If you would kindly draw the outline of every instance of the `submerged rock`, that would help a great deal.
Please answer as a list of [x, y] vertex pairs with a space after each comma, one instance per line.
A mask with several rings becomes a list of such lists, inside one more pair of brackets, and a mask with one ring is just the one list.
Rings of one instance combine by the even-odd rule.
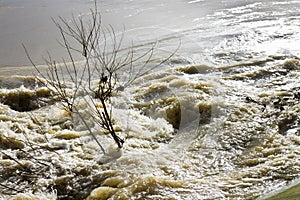
[[0, 90], [0, 102], [4, 104], [9, 106], [12, 110], [23, 112], [27, 111], [31, 111], [47, 105], [47, 102], [51, 102], [51, 100], [47, 99], [51, 95], [51, 91], [49, 89], [45, 88], [38, 88], [34, 90], [29, 89], [24, 87], [24, 86], [19, 87], [21, 88], [17, 88], [9, 90], [3, 90], [5, 89]]

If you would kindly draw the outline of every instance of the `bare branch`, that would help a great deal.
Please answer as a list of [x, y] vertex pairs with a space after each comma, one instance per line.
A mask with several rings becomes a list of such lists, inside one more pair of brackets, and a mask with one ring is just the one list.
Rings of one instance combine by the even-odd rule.
[[[117, 34], [112, 26], [103, 27], [100, 14], [97, 7], [97, 2], [95, 1], [94, 8], [90, 10], [89, 18], [82, 16], [77, 17], [73, 15], [69, 21], [62, 17], [58, 17], [58, 20], [52, 19], [60, 33], [62, 41], [60, 43], [66, 51], [68, 59], [63, 58], [61, 64], [58, 64], [49, 54], [45, 62], [48, 67], [48, 71], [44, 74], [35, 66], [24, 45], [23, 46], [27, 56], [41, 77], [46, 80], [46, 86], [57, 95], [58, 95], [65, 109], [71, 113], [76, 113], [81, 119], [84, 124], [103, 152], [104, 150], [100, 143], [92, 132], [91, 129], [75, 105], [78, 98], [85, 98], [84, 95], [95, 95], [89, 97], [92, 103], [90, 109], [95, 111], [93, 114], [96, 123], [109, 132], [120, 149], [124, 141], [118, 137], [114, 129], [112, 119], [112, 112], [108, 111], [110, 100], [113, 94], [117, 89], [117, 84], [123, 76], [124, 71], [127, 75], [121, 87], [126, 88], [138, 78], [150, 72], [170, 59], [176, 52], [179, 47], [166, 58], [153, 66], [154, 55], [159, 41], [149, 43], [147, 49], [141, 49], [142, 45], [138, 45], [122, 48], [125, 33]], [[74, 53], [80, 53], [83, 59], [83, 65], [79, 65], [75, 60]], [[96, 105], [96, 100], [100, 100], [102, 107], [100, 111]], [[67, 80], [72, 84], [72, 89], [68, 88]], [[79, 94], [79, 91], [83, 91], [83, 94]]]

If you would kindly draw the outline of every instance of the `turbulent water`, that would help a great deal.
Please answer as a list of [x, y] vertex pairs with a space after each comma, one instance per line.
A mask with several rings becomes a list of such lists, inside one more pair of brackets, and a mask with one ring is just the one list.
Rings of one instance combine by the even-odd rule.
[[[155, 64], [176, 50], [175, 55], [153, 71], [138, 78], [123, 90], [116, 90], [108, 103], [111, 109], [114, 126], [117, 135], [125, 141], [122, 149], [118, 149], [110, 135], [100, 127], [92, 111], [96, 108], [103, 109], [100, 102], [85, 91], [78, 92], [75, 101], [77, 112], [71, 113], [65, 110], [58, 94], [42, 83], [43, 79], [30, 75], [35, 71], [30, 67], [22, 68], [0, 67], [0, 192], [0, 198], [5, 199], [206, 199], [265, 199], [267, 194], [291, 184], [297, 184], [300, 179], [300, 87], [299, 83], [300, 71], [299, 47], [300, 1], [208, 1], [204, 0], [186, 1], [149, 1], [141, 3], [136, 1], [100, 1], [104, 21], [115, 25], [117, 34], [124, 23], [127, 28], [123, 41], [125, 46], [134, 41], [138, 50], [144, 50], [156, 43], [157, 51], [147, 66]], [[67, 80], [64, 86], [71, 99], [74, 91], [74, 82]], [[86, 124], [107, 152], [104, 154], [87, 129]], [[98, 85], [95, 79], [92, 86]]]

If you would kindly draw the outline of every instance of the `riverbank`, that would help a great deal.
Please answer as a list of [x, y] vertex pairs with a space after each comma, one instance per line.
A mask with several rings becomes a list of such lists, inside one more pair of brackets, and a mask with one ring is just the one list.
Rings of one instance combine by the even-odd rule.
[[276, 192], [272, 192], [272, 193], [262, 198], [262, 199], [269, 200], [299, 200], [300, 198], [300, 184], [298, 183], [297, 185], [293, 184], [287, 188], [282, 189]]

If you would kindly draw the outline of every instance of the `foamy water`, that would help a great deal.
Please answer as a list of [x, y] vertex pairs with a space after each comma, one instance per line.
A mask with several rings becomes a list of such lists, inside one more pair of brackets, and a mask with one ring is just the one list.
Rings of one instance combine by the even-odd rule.
[[[34, 70], [30, 66], [23, 72], [18, 68], [0, 67], [0, 146], [1, 154], [0, 198], [61, 199], [256, 199], [291, 183], [295, 184], [299, 181], [300, 163], [300, 151], [299, 108], [300, 94], [299, 81], [300, 71], [299, 48], [296, 44], [299, 40], [299, 1], [175, 1], [146, 1], [142, 4], [136, 1], [104, 1], [100, 3], [103, 14], [103, 19], [116, 26], [117, 32], [124, 23], [129, 28], [125, 32], [124, 46], [136, 40], [137, 50], [144, 50], [156, 42], [157, 51], [150, 66], [177, 49], [179, 42], [181, 47], [172, 58], [154, 71], [137, 79], [122, 91], [115, 91], [109, 103], [112, 112], [114, 127], [118, 136], [125, 140], [123, 148], [118, 149], [112, 138], [97, 123], [97, 119], [91, 115], [93, 108], [92, 100], [101, 108], [100, 102], [96, 99], [90, 99], [90, 95], [84, 90], [78, 93], [75, 101], [79, 114], [67, 112], [63, 108], [58, 95], [52, 92], [33, 76]], [[82, 116], [107, 153], [102, 152], [82, 121]], [[71, 98], [74, 91], [72, 81], [66, 80], [66, 89]], [[25, 74], [29, 76], [15, 76]]]

